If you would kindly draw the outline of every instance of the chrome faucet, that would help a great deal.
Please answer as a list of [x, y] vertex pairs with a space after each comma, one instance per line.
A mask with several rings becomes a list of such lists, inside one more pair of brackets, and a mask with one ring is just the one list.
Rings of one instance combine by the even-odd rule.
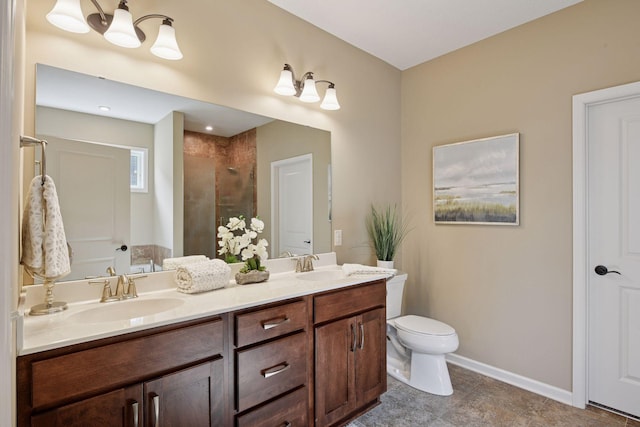
[[310, 254], [296, 258], [296, 267], [295, 272], [309, 272], [314, 270], [313, 264], [313, 260], [319, 260], [318, 256], [314, 254]]

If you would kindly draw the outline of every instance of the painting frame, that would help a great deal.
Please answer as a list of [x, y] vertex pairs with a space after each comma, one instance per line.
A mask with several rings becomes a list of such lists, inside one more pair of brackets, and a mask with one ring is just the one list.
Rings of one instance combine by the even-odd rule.
[[435, 224], [509, 225], [517, 226], [520, 222], [519, 201], [520, 197], [519, 184], [519, 159], [520, 133], [513, 133], [441, 145], [433, 147], [432, 166], [433, 189], [432, 194], [433, 219]]

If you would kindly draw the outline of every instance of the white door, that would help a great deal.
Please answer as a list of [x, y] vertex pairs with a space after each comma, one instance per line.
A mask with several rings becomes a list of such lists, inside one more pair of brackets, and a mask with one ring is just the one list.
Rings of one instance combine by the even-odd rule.
[[588, 189], [588, 224], [589, 228], [588, 255], [591, 270], [588, 280], [589, 335], [588, 340], [588, 400], [640, 417], [640, 97], [626, 99], [590, 106], [587, 112]]
[[105, 276], [107, 267], [113, 266], [117, 273], [128, 273], [130, 269], [130, 250], [120, 250], [122, 245], [129, 245], [130, 233], [130, 150], [108, 146], [41, 136], [49, 142], [46, 152], [46, 173], [54, 179], [58, 195], [67, 239], [73, 251], [72, 256], [71, 274], [64, 280], [73, 280], [93, 276]]
[[293, 254], [313, 254], [312, 232], [313, 228], [313, 195], [312, 172], [312, 155], [308, 154], [272, 163], [272, 194], [274, 198], [272, 202], [273, 211], [272, 216], [273, 220], [272, 241], [276, 242], [272, 256], [276, 257], [287, 250]]

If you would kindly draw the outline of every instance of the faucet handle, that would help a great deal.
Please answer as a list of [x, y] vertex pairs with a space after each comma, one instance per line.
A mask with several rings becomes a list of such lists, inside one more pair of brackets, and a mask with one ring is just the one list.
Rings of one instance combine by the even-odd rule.
[[314, 258], [316, 260], [320, 259], [317, 255], [313, 254], [309, 254], [304, 257], [303, 267], [303, 271], [307, 272], [315, 270], [314, 269], [313, 262]]
[[112, 299], [113, 298], [113, 294], [112, 293], [109, 279], [105, 279], [103, 280], [99, 280], [91, 281], [91, 280], [87, 283], [92, 284], [102, 284], [103, 286], [102, 296], [101, 297], [100, 302], [106, 302]]
[[137, 289], [135, 284], [135, 280], [142, 278], [146, 278], [148, 276], [146, 275], [133, 275], [128, 277], [128, 286], [125, 294], [125, 298], [138, 298]]

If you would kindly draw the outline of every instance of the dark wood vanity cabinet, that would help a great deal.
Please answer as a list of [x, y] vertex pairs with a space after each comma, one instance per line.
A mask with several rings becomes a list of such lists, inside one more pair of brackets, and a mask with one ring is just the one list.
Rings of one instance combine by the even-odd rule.
[[178, 324], [19, 357], [17, 361], [18, 409], [18, 426], [152, 426], [156, 425], [217, 426], [229, 424], [226, 386], [225, 357], [226, 352], [224, 334], [226, 319], [226, 315], [202, 320]]
[[17, 400], [18, 426], [50, 427], [101, 426], [183, 426], [290, 427], [342, 425], [379, 402], [379, 397], [386, 389], [385, 281], [375, 281], [336, 290], [285, 300], [215, 316], [17, 357]]
[[379, 403], [379, 397], [386, 389], [386, 316], [385, 311], [386, 285], [383, 281], [319, 295], [314, 298], [315, 342], [315, 426], [339, 425]]
[[305, 297], [233, 313], [234, 327], [235, 398], [234, 398], [236, 425], [240, 427], [247, 426], [307, 426], [309, 422], [309, 382], [312, 369], [312, 351], [310, 329], [309, 297]]

